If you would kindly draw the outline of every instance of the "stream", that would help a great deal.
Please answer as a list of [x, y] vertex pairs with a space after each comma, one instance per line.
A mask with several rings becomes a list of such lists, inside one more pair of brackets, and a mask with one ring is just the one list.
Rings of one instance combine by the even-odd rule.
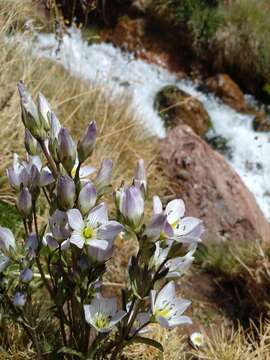
[[60, 51], [56, 52], [58, 44], [53, 34], [37, 34], [31, 46], [34, 56], [49, 58], [61, 64], [73, 74], [91, 83], [105, 86], [112, 97], [126, 94], [130, 96], [134, 110], [144, 121], [146, 127], [152, 134], [162, 138], [166, 135], [162, 120], [153, 107], [155, 95], [164, 85], [174, 85], [200, 100], [209, 114], [213, 125], [212, 134], [221, 135], [228, 140], [227, 144], [230, 150], [225, 156], [227, 160], [241, 177], [248, 188], [255, 196], [258, 204], [270, 222], [270, 133], [255, 132], [252, 128], [253, 116], [240, 113], [225, 105], [213, 95], [206, 94], [197, 90], [197, 84], [189, 80], [178, 80], [174, 74], [159, 66], [135, 58], [133, 54], [124, 52], [110, 44], [89, 44], [82, 40], [79, 30], [72, 29], [69, 35], [64, 36]]

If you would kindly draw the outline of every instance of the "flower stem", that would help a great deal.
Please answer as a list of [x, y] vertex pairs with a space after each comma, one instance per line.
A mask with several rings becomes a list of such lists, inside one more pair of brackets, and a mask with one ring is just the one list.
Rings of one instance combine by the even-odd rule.
[[40, 143], [42, 150], [48, 162], [48, 164], [53, 175], [56, 180], [58, 176], [58, 174], [57, 168], [50, 154], [49, 153], [47, 148], [43, 140], [41, 140]]

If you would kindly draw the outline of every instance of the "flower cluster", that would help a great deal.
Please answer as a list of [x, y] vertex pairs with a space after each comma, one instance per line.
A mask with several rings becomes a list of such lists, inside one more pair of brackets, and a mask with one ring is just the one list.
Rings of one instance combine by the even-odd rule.
[[[30, 327], [24, 313], [27, 306], [31, 306], [32, 293], [36, 287], [31, 285], [37, 278], [41, 280], [54, 305], [61, 332], [62, 345], [94, 359], [100, 359], [110, 352], [114, 359], [125, 345], [140, 341], [149, 344], [148, 339], [141, 336], [149, 324], [156, 323], [168, 328], [191, 323], [191, 319], [183, 314], [191, 302], [176, 296], [175, 280], [181, 277], [193, 261], [193, 255], [204, 231], [203, 224], [199, 219], [185, 216], [185, 205], [181, 199], [172, 200], [164, 208], [158, 195], [153, 197], [153, 213], [149, 222], [145, 221], [145, 203], [149, 193], [145, 166], [142, 158], [138, 161], [133, 180], [129, 185], [123, 184], [113, 192], [116, 207], [115, 218], [110, 217], [108, 206], [101, 198], [110, 188], [113, 161], [104, 158], [98, 170], [86, 163], [94, 150], [97, 134], [96, 123], [91, 121], [77, 144], [67, 129], [63, 128], [44, 96], [39, 93], [36, 104], [21, 82], [18, 86], [21, 102], [22, 118], [25, 128], [25, 139], [26, 159], [22, 160], [15, 153], [12, 166], [7, 169], [8, 179], [17, 196], [16, 207], [21, 217], [25, 232], [23, 241], [16, 240], [10, 229], [0, 227], [0, 274], [14, 276], [11, 287], [7, 281], [1, 290], [6, 299], [6, 303], [16, 315], [21, 314], [26, 327]], [[127, 272], [127, 285], [122, 290], [122, 299], [103, 297], [103, 276], [106, 271], [106, 266], [113, 253], [115, 239], [122, 232], [138, 243], [138, 250], [129, 260]], [[44, 226], [39, 220], [38, 215], [46, 200], [49, 217]], [[151, 339], [151, 345], [160, 349], [161, 345]]]

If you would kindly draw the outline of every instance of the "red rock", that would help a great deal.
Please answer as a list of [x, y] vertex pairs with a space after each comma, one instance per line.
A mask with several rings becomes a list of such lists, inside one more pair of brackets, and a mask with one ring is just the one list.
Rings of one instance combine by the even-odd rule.
[[175, 196], [182, 198], [185, 202], [187, 207], [187, 214], [201, 218], [204, 222], [207, 229], [206, 239], [217, 241], [224, 239], [234, 240], [233, 241], [262, 239], [266, 241], [270, 241], [270, 226], [258, 205], [252, 193], [248, 190], [239, 176], [230, 166], [222, 156], [211, 148], [206, 142], [194, 133], [191, 128], [185, 125], [180, 125], [169, 131], [166, 138], [161, 140], [160, 149], [159, 161], [162, 168], [169, 177], [171, 182], [171, 187]]
[[223, 100], [223, 102], [232, 107], [238, 111], [246, 111], [247, 107], [243, 93], [239, 87], [228, 75], [224, 74], [218, 74], [218, 75], [211, 77], [206, 80], [206, 86], [208, 90], [213, 92], [219, 97]]

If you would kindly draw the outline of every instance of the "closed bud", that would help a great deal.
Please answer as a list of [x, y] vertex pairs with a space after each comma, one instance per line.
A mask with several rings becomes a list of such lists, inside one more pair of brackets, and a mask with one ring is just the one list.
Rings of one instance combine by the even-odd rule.
[[119, 210], [128, 224], [130, 226], [135, 230], [137, 230], [141, 224], [143, 218], [144, 210], [144, 201], [141, 193], [139, 189], [138, 189], [134, 186], [132, 186], [125, 190], [121, 193]]
[[96, 139], [97, 130], [96, 127], [96, 122], [92, 121], [88, 126], [84, 134], [83, 138], [79, 141], [78, 146], [78, 154], [79, 162], [82, 163], [90, 156], [93, 150]]
[[23, 270], [20, 275], [20, 279], [22, 282], [27, 283], [31, 281], [33, 277], [33, 273], [31, 269], [27, 268]]
[[54, 112], [49, 112], [48, 116], [50, 123], [49, 145], [49, 149], [50, 153], [55, 161], [58, 163], [59, 162], [58, 153], [58, 137], [61, 127], [61, 125]]
[[100, 168], [94, 182], [95, 182], [96, 187], [99, 194], [102, 194], [106, 188], [106, 187], [110, 185], [112, 173], [112, 160], [108, 159], [104, 159], [106, 160], [103, 160]]
[[13, 302], [12, 300], [14, 306], [17, 307], [23, 307], [25, 305], [26, 301], [26, 295], [20, 292], [16, 292], [13, 298]]
[[30, 131], [26, 128], [25, 131], [24, 144], [27, 151], [29, 155], [34, 156], [39, 154], [41, 149], [39, 144], [37, 140], [33, 137]]
[[79, 208], [82, 214], [85, 215], [86, 215], [95, 204], [97, 199], [97, 192], [94, 185], [92, 183], [88, 182], [88, 183], [84, 185], [79, 194], [78, 201]]
[[30, 216], [32, 211], [32, 197], [30, 192], [28, 188], [27, 187], [23, 187], [25, 188], [22, 188], [18, 196], [17, 203], [17, 208], [20, 214], [23, 218], [26, 218]]
[[140, 159], [137, 164], [135, 171], [134, 178], [134, 186], [141, 190], [144, 196], [146, 196], [145, 195], [147, 191], [147, 181], [145, 168], [143, 159]]
[[27, 92], [23, 83], [19, 81], [18, 86], [18, 88], [20, 96], [21, 101], [22, 119], [23, 122], [25, 127], [29, 130], [34, 137], [38, 139], [45, 139], [46, 137], [46, 133], [43, 128], [39, 116], [37, 108], [29, 93]]
[[58, 156], [60, 161], [64, 167], [66, 171], [70, 173], [72, 170], [74, 168], [77, 156], [77, 152], [76, 147], [72, 138], [67, 129], [63, 128], [62, 128], [59, 133], [58, 138]]
[[39, 92], [37, 100], [38, 102], [38, 112], [40, 119], [42, 125], [46, 132], [50, 130], [50, 125], [48, 117], [48, 114], [51, 110], [49, 105], [45, 97], [40, 93]]
[[72, 208], [75, 202], [76, 198], [76, 193], [75, 184], [71, 177], [67, 175], [63, 176], [60, 176], [57, 181], [57, 196], [58, 206], [63, 210], [67, 210]]

